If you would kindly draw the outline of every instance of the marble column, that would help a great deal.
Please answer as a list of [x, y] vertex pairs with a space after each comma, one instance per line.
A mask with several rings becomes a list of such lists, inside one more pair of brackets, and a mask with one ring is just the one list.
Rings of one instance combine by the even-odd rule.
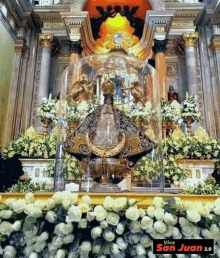
[[160, 96], [165, 99], [169, 98], [168, 97], [167, 83], [166, 70], [165, 53], [167, 48], [166, 47], [168, 41], [167, 39], [163, 40], [160, 40], [154, 39], [154, 45], [152, 49], [155, 54], [155, 67], [159, 75], [160, 81]]
[[196, 63], [195, 50], [195, 46], [197, 42], [199, 35], [198, 37], [198, 32], [194, 32], [190, 33], [184, 33], [183, 35], [183, 39], [185, 47], [185, 51], [186, 69], [187, 81], [188, 91], [189, 95], [197, 95], [197, 89], [196, 76], [197, 78], [196, 69]]
[[51, 54], [53, 43], [53, 39], [54, 39], [52, 34], [40, 34], [39, 37], [40, 43], [42, 50], [42, 55], [41, 66], [40, 77], [39, 92], [38, 99], [39, 103], [41, 102], [42, 98], [47, 97], [48, 97], [49, 93], [49, 82], [50, 70]]

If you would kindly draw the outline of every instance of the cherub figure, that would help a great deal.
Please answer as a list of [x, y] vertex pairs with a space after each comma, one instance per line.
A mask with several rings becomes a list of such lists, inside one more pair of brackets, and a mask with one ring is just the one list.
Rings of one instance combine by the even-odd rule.
[[[127, 92], [125, 91], [130, 90], [131, 90], [131, 93], [133, 97], [133, 103], [136, 104], [141, 103], [145, 108], [145, 104], [143, 100], [143, 96], [144, 94], [143, 89], [139, 81], [135, 81], [131, 83], [131, 87], [127, 88], [126, 87], [123, 81], [122, 83], [123, 87], [122, 92], [123, 92], [123, 96], [125, 97], [127, 96]], [[123, 78], [122, 80], [124, 80]]]
[[84, 74], [80, 77], [79, 81], [76, 81], [73, 85], [70, 91], [70, 92], [67, 97], [68, 100], [78, 101], [81, 94], [88, 93], [91, 98], [95, 97], [94, 96], [94, 90], [95, 84], [88, 81], [88, 77]]

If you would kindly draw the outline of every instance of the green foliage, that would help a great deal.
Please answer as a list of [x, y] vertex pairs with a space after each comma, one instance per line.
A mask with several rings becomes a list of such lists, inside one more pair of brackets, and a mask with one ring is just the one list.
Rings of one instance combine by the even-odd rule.
[[184, 189], [184, 192], [189, 194], [204, 195], [220, 195], [220, 187], [214, 180], [210, 180], [208, 179], [203, 182], [196, 184], [193, 186], [189, 186]]

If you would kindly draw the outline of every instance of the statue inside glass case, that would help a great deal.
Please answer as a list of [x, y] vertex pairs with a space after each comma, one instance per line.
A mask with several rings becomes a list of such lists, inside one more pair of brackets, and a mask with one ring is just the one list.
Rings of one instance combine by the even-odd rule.
[[90, 191], [103, 192], [119, 192], [120, 190], [117, 185], [131, 170], [139, 159], [153, 150], [157, 145], [140, 129], [121, 111], [114, 105], [113, 97], [115, 86], [111, 80], [106, 80], [102, 86], [102, 90], [104, 97], [104, 104], [97, 107], [95, 111], [89, 114], [77, 129], [67, 137], [63, 145], [64, 151], [69, 153], [79, 159], [84, 167], [86, 173], [90, 173], [92, 179], [96, 182]]

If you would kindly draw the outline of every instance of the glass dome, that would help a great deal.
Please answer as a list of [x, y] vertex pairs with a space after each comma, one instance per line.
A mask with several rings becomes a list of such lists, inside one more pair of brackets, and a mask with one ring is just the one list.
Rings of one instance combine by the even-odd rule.
[[[95, 55], [83, 58], [66, 68], [61, 77], [60, 103], [58, 125], [59, 143], [57, 147], [54, 185], [55, 191], [62, 190], [104, 192], [119, 192], [123, 190], [134, 191], [163, 191], [164, 185], [162, 163], [162, 135], [160, 111], [159, 79], [156, 70], [147, 63], [129, 56], [123, 49], [119, 48], [111, 53]], [[77, 162], [73, 163], [80, 165], [78, 174], [73, 171], [75, 164], [72, 168], [71, 177], [65, 171], [69, 169], [64, 158], [66, 154]], [[82, 172], [82, 179], [77, 178]]]

